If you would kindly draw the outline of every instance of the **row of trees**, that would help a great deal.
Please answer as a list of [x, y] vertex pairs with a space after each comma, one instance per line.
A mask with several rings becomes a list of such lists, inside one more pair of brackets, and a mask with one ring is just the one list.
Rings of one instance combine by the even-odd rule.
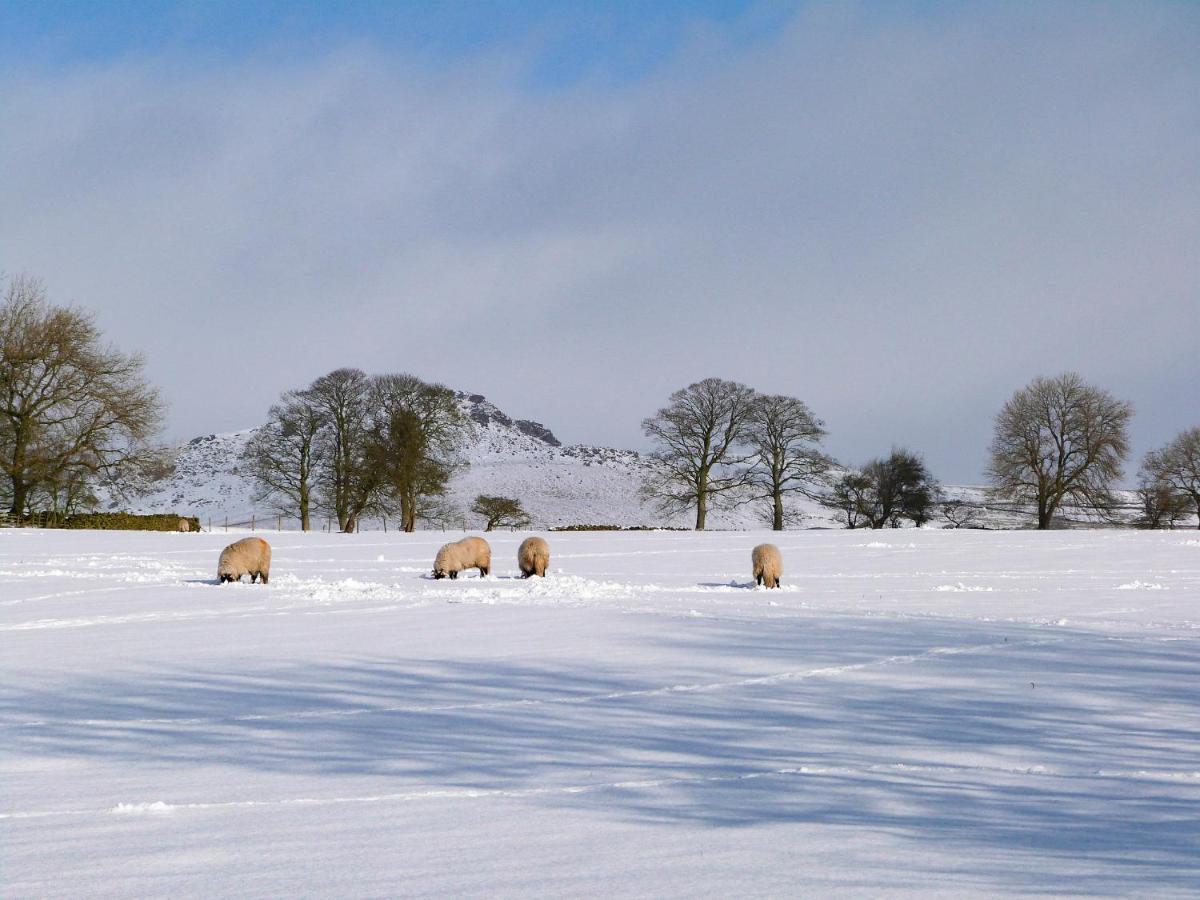
[[726, 499], [731, 503], [764, 502], [773, 528], [781, 531], [787, 519], [785, 500], [792, 495], [819, 496], [822, 481], [832, 462], [819, 446], [826, 430], [801, 399], [782, 395], [764, 395], [740, 383], [710, 377], [671, 394], [670, 404], [642, 422], [644, 431], [659, 447], [652, 457], [652, 469], [643, 486], [643, 494], [670, 515], [694, 508], [696, 530], [704, 530], [710, 507]]
[[[695, 510], [695, 527], [702, 531], [712, 505], [765, 502], [773, 529], [782, 530], [787, 519], [784, 500], [802, 494], [837, 510], [848, 528], [897, 526], [905, 520], [921, 525], [939, 508], [955, 528], [972, 522], [975, 512], [961, 500], [945, 500], [920, 455], [901, 448], [856, 470], [838, 466], [819, 447], [825, 428], [802, 401], [791, 397], [760, 394], [740, 383], [708, 378], [673, 393], [668, 405], [643, 422], [643, 430], [658, 445], [644, 490], [665, 512]], [[996, 416], [988, 470], [992, 497], [1033, 509], [1038, 529], [1050, 528], [1066, 503], [1110, 518], [1118, 505], [1113, 496], [1129, 454], [1128, 426], [1133, 410], [1128, 403], [1068, 372], [1055, 377], [1040, 377], [1014, 393]], [[1191, 513], [1200, 521], [1200, 428], [1194, 428], [1146, 455], [1139, 474], [1141, 525], [1168, 528]]]
[[305, 389], [287, 391], [268, 413], [268, 420], [246, 447], [244, 465], [260, 486], [260, 498], [300, 517], [302, 530], [309, 530], [315, 510], [335, 518], [341, 531], [354, 532], [364, 514], [397, 515], [403, 531], [413, 532], [419, 519], [434, 517], [452, 474], [460, 464], [455, 458], [456, 440], [465, 423], [451, 389], [405, 374], [368, 375], [356, 368], [342, 368], [320, 377]]
[[[150, 442], [162, 426], [163, 402], [144, 376], [144, 359], [106, 344], [90, 313], [50, 304], [38, 280], [23, 276], [0, 281], [0, 501], [17, 517], [41, 510], [66, 514], [95, 502], [95, 493], [102, 485], [118, 496], [170, 471], [167, 454]], [[641, 424], [656, 448], [643, 492], [667, 513], [694, 510], [696, 529], [704, 529], [711, 507], [758, 503], [776, 530], [789, 523], [789, 498], [815, 498], [839, 512], [848, 527], [881, 527], [926, 521], [939, 501], [939, 488], [918, 454], [900, 448], [855, 470], [837, 465], [821, 448], [825, 425], [796, 397], [762, 394], [738, 382], [709, 378], [672, 393], [668, 405]], [[284, 393], [247, 449], [245, 462], [266, 500], [299, 517], [305, 530], [318, 510], [335, 518], [341, 531], [353, 531], [365, 514], [397, 514], [404, 530], [413, 531], [418, 520], [445, 519], [444, 493], [459, 462], [454, 455], [465, 423], [451, 389], [405, 374], [371, 376], [348, 367], [320, 377], [306, 388]], [[1128, 425], [1133, 407], [1071, 372], [1037, 379], [1011, 396], [996, 417], [988, 471], [994, 496], [1033, 508], [1039, 528], [1049, 528], [1066, 503], [1108, 514], [1129, 453]], [[1168, 528], [1190, 514], [1200, 519], [1200, 428], [1193, 428], [1144, 456], [1137, 485], [1143, 525]], [[497, 497], [479, 497], [474, 510], [489, 521], [520, 521]], [[941, 510], [954, 525], [969, 523], [972, 511], [962, 503], [942, 501]]]
[[811, 498], [838, 510], [850, 528], [896, 526], [905, 518], [921, 525], [930, 516], [939, 488], [920, 457], [907, 449], [894, 449], [888, 457], [871, 461], [859, 471], [840, 468], [821, 448], [825, 427], [801, 399], [784, 395], [762, 394], [739, 382], [708, 378], [672, 393], [668, 405], [643, 422], [643, 430], [656, 444], [642, 494], [670, 515], [694, 509], [696, 530], [704, 530], [709, 509], [759, 503], [773, 530], [781, 530], [793, 519], [786, 501], [797, 496]]

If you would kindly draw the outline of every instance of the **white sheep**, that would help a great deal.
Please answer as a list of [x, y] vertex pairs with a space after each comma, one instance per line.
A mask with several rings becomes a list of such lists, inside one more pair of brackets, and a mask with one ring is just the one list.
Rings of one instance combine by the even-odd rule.
[[533, 536], [525, 539], [519, 547], [517, 556], [519, 568], [525, 578], [535, 575], [544, 577], [548, 569], [550, 557], [549, 544], [541, 537]]
[[249, 574], [253, 584], [260, 576], [263, 584], [268, 583], [271, 554], [271, 548], [265, 540], [257, 537], [249, 537], [238, 541], [226, 547], [220, 554], [217, 573], [219, 582], [238, 582], [243, 575]]
[[477, 537], [468, 537], [459, 541], [443, 545], [437, 553], [433, 569], [433, 578], [438, 579], [446, 577], [456, 579], [459, 572], [469, 568], [478, 568], [481, 576], [487, 576], [490, 570], [491, 548], [484, 539]]
[[780, 586], [780, 581], [783, 571], [782, 558], [779, 550], [775, 545], [767, 543], [756, 546], [752, 552], [752, 562], [753, 576], [757, 585], [764, 585], [768, 588], [776, 588]]

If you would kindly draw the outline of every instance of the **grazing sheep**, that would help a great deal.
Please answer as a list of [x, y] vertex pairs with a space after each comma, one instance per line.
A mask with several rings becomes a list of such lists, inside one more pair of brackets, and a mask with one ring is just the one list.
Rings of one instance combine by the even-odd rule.
[[783, 572], [782, 559], [779, 549], [774, 544], [762, 544], [755, 547], [752, 552], [752, 559], [753, 577], [758, 585], [764, 585], [768, 588], [776, 588], [780, 586], [780, 579]]
[[459, 572], [469, 568], [478, 568], [481, 576], [489, 575], [490, 567], [491, 549], [486, 541], [478, 537], [468, 537], [459, 541], [447, 544], [441, 547], [436, 556], [432, 576], [437, 580], [445, 577], [456, 579]]
[[271, 554], [271, 548], [265, 540], [257, 537], [250, 537], [238, 541], [226, 547], [220, 554], [217, 575], [220, 582], [239, 582], [243, 575], [249, 574], [253, 584], [260, 576], [263, 584], [268, 583]]
[[191, 528], [190, 522], [185, 518], [180, 518], [178, 521], [178, 531], [182, 533], [190, 532]]
[[548, 544], [543, 538], [534, 536], [525, 539], [521, 544], [518, 551], [518, 565], [523, 577], [527, 578], [534, 575], [541, 577], [545, 576], [549, 565], [550, 553]]

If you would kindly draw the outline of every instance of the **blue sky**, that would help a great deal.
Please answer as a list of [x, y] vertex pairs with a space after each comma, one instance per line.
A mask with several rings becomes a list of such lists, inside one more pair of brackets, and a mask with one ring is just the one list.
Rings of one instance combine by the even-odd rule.
[[926, 455], [936, 476], [955, 483], [981, 479], [995, 411], [1030, 378], [1073, 370], [1133, 404], [1136, 455], [1195, 425], [1200, 271], [1200, 3], [678, 3], [0, 3], [0, 271], [40, 276], [52, 300], [87, 307], [118, 345], [146, 353], [148, 373], [170, 404], [169, 438], [255, 427], [280, 393], [345, 364], [373, 372], [406, 371], [486, 396], [514, 416], [544, 421], [566, 441], [644, 448], [640, 425], [676, 388], [712, 375], [803, 398], [828, 425], [828, 450], [852, 465], [902, 444]]
[[544, 0], [458, 0], [454, 2], [416, 2], [279, 0], [187, 2], [52, 0], [25, 2], [2, 0], [0, 7], [0, 56], [10, 65], [31, 62], [46, 67], [183, 53], [216, 62], [263, 54], [283, 59], [327, 51], [350, 42], [367, 42], [430, 67], [444, 67], [476, 54], [516, 49], [526, 56], [528, 85], [553, 88], [585, 79], [620, 82], [650, 75], [670, 60], [689, 31], [710, 26], [735, 45], [766, 38], [784, 22], [794, 3], [733, 0], [619, 0], [591, 3]]

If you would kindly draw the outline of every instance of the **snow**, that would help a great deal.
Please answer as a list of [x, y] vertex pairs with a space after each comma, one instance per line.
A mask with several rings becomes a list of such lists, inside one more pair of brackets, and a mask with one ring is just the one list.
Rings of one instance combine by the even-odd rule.
[[[467, 423], [456, 457], [465, 464], [452, 479], [446, 500], [458, 513], [460, 527], [478, 525], [467, 509], [479, 493], [519, 498], [537, 528], [576, 525], [690, 527], [695, 520], [691, 514], [665, 515], [644, 501], [639, 493], [648, 460], [633, 451], [583, 445], [562, 446], [553, 433], [536, 422], [512, 418], [479, 395], [459, 393], [459, 405]], [[200, 436], [174, 449], [175, 472], [153, 485], [141, 497], [105, 497], [102, 507], [148, 513], [174, 513], [198, 516], [205, 527], [232, 524], [276, 525], [276, 510], [270, 501], [256, 499], [256, 486], [243, 470], [241, 455], [256, 429]], [[762, 526], [762, 503], [710, 512], [710, 526], [717, 528], [753, 528]], [[798, 499], [788, 505], [808, 525], [837, 524], [835, 515], [811, 500]], [[364, 530], [381, 530], [383, 522], [370, 519], [361, 524]], [[286, 518], [281, 522], [287, 528], [298, 528], [296, 520]]]
[[[5, 677], [0, 689], [0, 880], [3, 896], [673, 896], [1107, 894], [1163, 896], [1200, 893], [1200, 556], [1193, 540], [1167, 531], [994, 532], [911, 530], [867, 542], [859, 532], [550, 534], [553, 573], [542, 581], [515, 578], [519, 533], [493, 534], [495, 575], [439, 582], [426, 577], [437, 546], [458, 533], [264, 534], [275, 546], [271, 584], [215, 585], [212, 570], [228, 535], [0, 530], [0, 625]], [[750, 584], [749, 548], [770, 538], [785, 557], [784, 589], [768, 592]]]

